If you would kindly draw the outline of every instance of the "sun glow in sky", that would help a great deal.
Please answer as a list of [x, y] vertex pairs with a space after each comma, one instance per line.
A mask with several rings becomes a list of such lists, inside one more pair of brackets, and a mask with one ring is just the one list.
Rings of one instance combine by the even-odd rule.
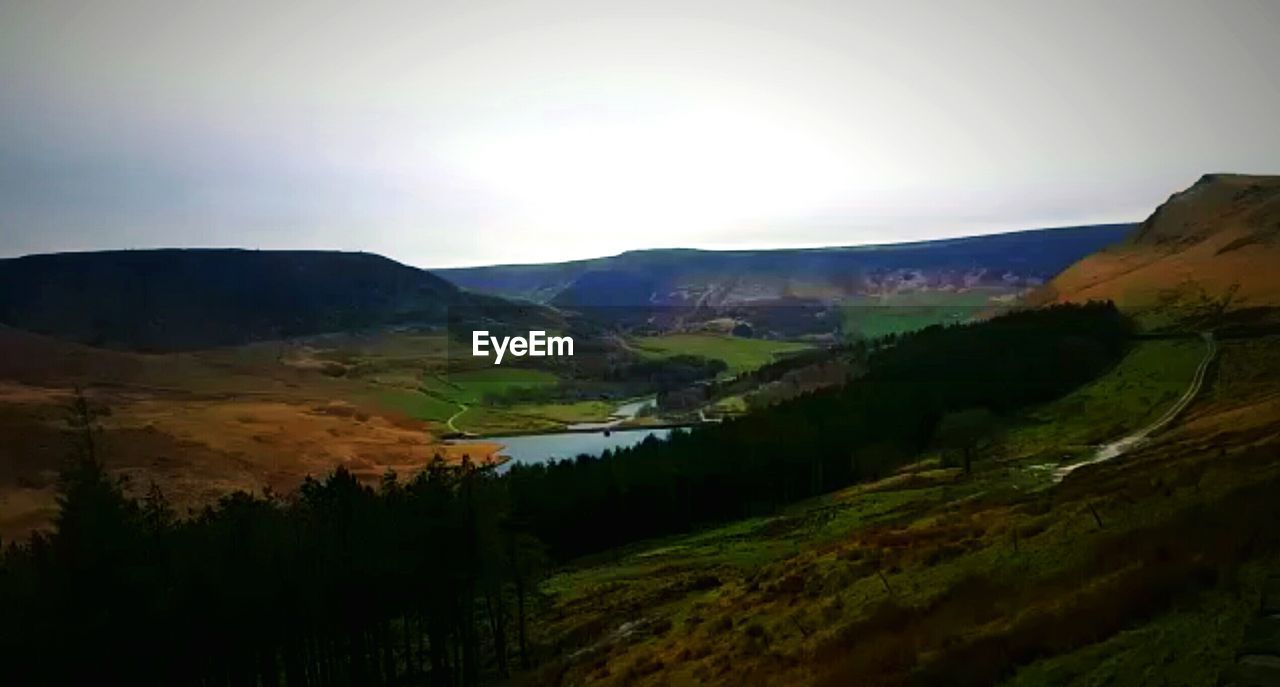
[[1139, 220], [1168, 195], [1210, 171], [1280, 172], [1280, 41], [1280, 4], [1240, 2], [956, 3], [766, 2], [219, 2], [0, 2], [0, 254], [187, 245], [368, 250], [421, 266], [561, 260], [649, 247], [762, 247], [887, 242], [1065, 224]]
[[650, 232], [669, 238], [694, 235], [701, 230], [727, 230], [764, 218], [786, 218], [803, 214], [841, 197], [858, 171], [808, 131], [787, 126], [786, 121], [741, 110], [714, 110], [707, 108], [604, 121], [589, 117], [526, 130], [514, 129], [462, 142], [458, 167], [479, 185], [502, 191], [509, 225], [517, 228], [528, 217], [537, 231], [589, 237], [592, 231], [633, 233]]

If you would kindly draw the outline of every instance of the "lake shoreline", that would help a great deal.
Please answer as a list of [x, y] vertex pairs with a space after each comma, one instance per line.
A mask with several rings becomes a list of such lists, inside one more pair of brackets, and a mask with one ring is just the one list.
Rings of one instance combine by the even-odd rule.
[[448, 437], [446, 443], [455, 447], [486, 443], [497, 448], [490, 451], [486, 464], [497, 467], [499, 475], [517, 463], [533, 464], [562, 459], [571, 459], [579, 455], [599, 455], [606, 451], [630, 446], [654, 435], [664, 440], [674, 431], [688, 429], [706, 422], [676, 422], [641, 416], [641, 412], [656, 405], [656, 397], [629, 400], [615, 410], [610, 421], [604, 422], [570, 424], [552, 429], [527, 431], [502, 432]]
[[705, 422], [690, 422], [686, 421], [674, 422], [661, 422], [642, 424], [621, 424], [604, 427], [570, 427], [541, 430], [530, 430], [490, 433], [446, 438], [446, 442], [459, 443], [476, 442], [514, 437], [571, 434], [585, 434], [653, 429], [670, 429], [691, 428], [707, 424], [714, 424], [714, 421], [709, 420]]

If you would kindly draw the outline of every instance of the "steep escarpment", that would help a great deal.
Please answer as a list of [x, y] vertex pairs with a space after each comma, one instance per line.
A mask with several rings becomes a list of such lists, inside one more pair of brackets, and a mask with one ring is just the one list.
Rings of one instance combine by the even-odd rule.
[[1168, 199], [1123, 242], [1082, 259], [1058, 275], [1039, 295], [1043, 302], [1085, 301], [1092, 299], [1108, 299], [1152, 322], [1168, 322], [1280, 307], [1280, 208], [1280, 176], [1211, 174]]

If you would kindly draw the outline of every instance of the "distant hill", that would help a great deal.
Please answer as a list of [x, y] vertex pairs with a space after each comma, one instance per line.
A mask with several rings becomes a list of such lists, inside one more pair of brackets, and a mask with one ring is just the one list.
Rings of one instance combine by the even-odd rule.
[[713, 251], [682, 249], [636, 251], [599, 259], [536, 265], [509, 265], [433, 270], [461, 287], [479, 292], [560, 305], [704, 305], [719, 306], [796, 301], [828, 303], [875, 296], [944, 292], [969, 292], [996, 298], [1019, 294], [1046, 282], [1066, 266], [1104, 246], [1120, 240], [1134, 227], [1130, 223], [1026, 231], [986, 236], [912, 243], [834, 248], [731, 251]]
[[1264, 311], [1280, 306], [1280, 196], [1280, 176], [1213, 174], [1204, 176], [1187, 189], [1173, 195], [1121, 243], [1080, 260], [1054, 279], [1037, 297], [1044, 302], [1084, 301], [1091, 299], [1109, 299], [1153, 324], [1170, 323], [1191, 318]]
[[392, 324], [443, 324], [447, 307], [477, 300], [436, 275], [372, 254], [317, 251], [276, 251], [168, 249], [50, 254], [0, 260], [0, 324], [100, 347], [145, 351], [169, 351], [211, 347]]

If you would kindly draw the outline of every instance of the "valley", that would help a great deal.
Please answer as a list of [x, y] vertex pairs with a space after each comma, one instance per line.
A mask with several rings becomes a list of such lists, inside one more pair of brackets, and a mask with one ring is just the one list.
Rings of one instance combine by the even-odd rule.
[[585, 1], [160, 2], [0, 0], [0, 687], [1280, 687], [1280, 39], [1280, 0], [1079, 2]]
[[[112, 474], [130, 479], [136, 494], [155, 482], [182, 508], [200, 508], [235, 490], [291, 492], [307, 477], [341, 466], [372, 483], [388, 470], [407, 475], [422, 470], [437, 454], [449, 461], [497, 462], [501, 440], [455, 439], [553, 432], [577, 424], [607, 422], [613, 409], [630, 395], [653, 392], [599, 380], [600, 372], [521, 367], [473, 369], [451, 357], [449, 331], [454, 328], [439, 300], [464, 318], [498, 317], [509, 323], [552, 321], [556, 315], [484, 300], [375, 256], [304, 252], [275, 255], [239, 251], [91, 254], [0, 261], [0, 282], [33, 284], [32, 288], [6, 288], [0, 320], [45, 333], [3, 328], [0, 343], [9, 354], [1, 365], [3, 415], [12, 420], [2, 462], [14, 466], [0, 485], [0, 536], [17, 537], [51, 522], [56, 472], [70, 449], [61, 431], [63, 408], [78, 387], [103, 411], [104, 457]], [[689, 358], [723, 363], [722, 382], [797, 352], [819, 349], [831, 341], [767, 338], [729, 331], [744, 323], [765, 329], [792, 320], [793, 305], [757, 307], [731, 297], [714, 300], [738, 308], [689, 314], [663, 304], [657, 314], [678, 313], [660, 329], [649, 327], [604, 342], [603, 352], [590, 351], [592, 361], [614, 349], [652, 363]], [[978, 277], [954, 284], [898, 284], [894, 296], [875, 296], [875, 305], [849, 305], [831, 321], [860, 324], [846, 333], [863, 337], [915, 329], [937, 322], [964, 321], [991, 309], [990, 298], [1024, 289], [1045, 275], [1042, 266], [1033, 275], [992, 292]], [[1069, 230], [1019, 235], [1010, 249], [1001, 237], [957, 244], [961, 253], [948, 258], [948, 244], [906, 249], [906, 262], [885, 261], [892, 247], [867, 255], [876, 266], [941, 261], [951, 269], [976, 275], [1000, 265], [983, 266], [983, 260], [1011, 260], [1009, 251], [1033, 240], [1047, 241], [1039, 266], [1070, 259], [1073, 251], [1116, 233], [1106, 229], [1091, 233]], [[188, 311], [213, 308], [224, 318], [265, 315], [254, 292], [271, 288], [283, 304], [292, 292], [321, 292], [290, 318], [294, 330], [316, 334], [277, 339], [283, 329], [266, 319], [210, 331], [188, 325]], [[741, 395], [682, 403], [665, 418], [652, 414], [628, 420], [629, 425], [688, 423], [746, 411]], [[186, 268], [224, 285], [228, 273], [261, 268], [273, 271], [223, 292], [183, 295], [179, 270]], [[371, 324], [349, 333], [323, 334], [337, 316], [331, 309], [314, 309], [336, 298], [361, 311], [340, 316]], [[318, 276], [338, 266], [382, 280], [358, 292]], [[130, 301], [179, 316], [163, 328], [135, 323], [140, 314], [121, 307]], [[748, 262], [774, 275], [780, 269], [761, 256]], [[98, 314], [92, 326], [78, 321], [78, 307]], [[589, 382], [579, 390], [563, 390], [570, 378]], [[227, 332], [248, 342], [225, 346]]]
[[[0, 279], [41, 281], [40, 295], [7, 293], [0, 308], [0, 531], [8, 546], [0, 557], [0, 660], [32, 668], [85, 598], [105, 589], [111, 611], [91, 622], [92, 648], [119, 673], [184, 682], [222, 675], [227, 683], [606, 685], [933, 685], [1261, 684], [1277, 675], [1241, 658], [1280, 652], [1255, 619], [1280, 566], [1280, 505], [1280, 321], [1268, 267], [1280, 188], [1274, 178], [1208, 175], [1137, 225], [1070, 228], [895, 246], [786, 251], [649, 251], [575, 263], [436, 271], [445, 278], [370, 256], [192, 254], [205, 277], [154, 301], [122, 274], [141, 269], [141, 282], [180, 283], [145, 255], [76, 256], [68, 273], [56, 257], [0, 264]], [[358, 277], [336, 283], [342, 318], [303, 298], [296, 313], [239, 317], [248, 292], [207, 276], [235, 268], [249, 285], [279, 278], [283, 295], [321, 288], [312, 265], [357, 264]], [[472, 331], [527, 332], [537, 328], [575, 338], [574, 355], [490, 361], [469, 356]], [[187, 328], [204, 306], [237, 324]]]
[[[563, 398], [554, 391], [562, 382], [555, 372], [509, 366], [452, 370], [446, 332], [393, 331], [332, 335], [190, 352], [143, 354], [96, 349], [10, 329], [0, 329], [0, 342], [9, 365], [0, 386], [0, 535], [10, 540], [51, 524], [58, 471], [74, 445], [65, 432], [66, 408], [79, 387], [100, 413], [102, 456], [111, 475], [129, 479], [132, 493], [141, 494], [154, 482], [182, 509], [203, 507], [234, 491], [290, 493], [309, 475], [322, 475], [340, 466], [372, 484], [389, 471], [410, 476], [424, 469], [436, 455], [455, 465], [466, 457], [479, 464], [500, 462], [504, 436], [561, 431], [576, 425], [609, 422], [625, 397], [609, 398], [609, 384], [595, 390], [596, 398]], [[717, 335], [677, 335], [640, 338], [631, 344], [643, 359], [695, 354], [722, 361], [736, 371], [749, 370], [806, 344], [734, 339]], [[627, 418], [627, 426], [663, 423], [655, 414]], [[506, 395], [518, 390], [541, 392], [537, 399], [504, 401]]]

